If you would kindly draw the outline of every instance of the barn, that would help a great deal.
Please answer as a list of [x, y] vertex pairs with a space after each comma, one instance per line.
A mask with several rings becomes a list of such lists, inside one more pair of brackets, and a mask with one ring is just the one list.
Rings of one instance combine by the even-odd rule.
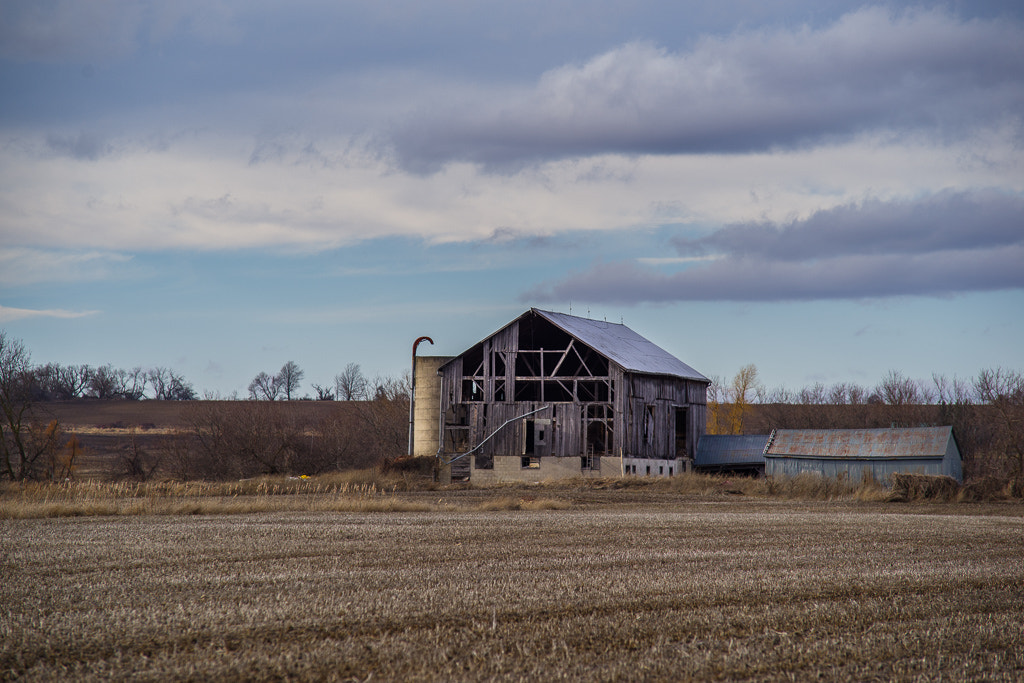
[[776, 430], [771, 434], [765, 454], [765, 471], [768, 476], [794, 476], [808, 471], [829, 477], [844, 476], [857, 481], [867, 474], [884, 483], [892, 473], [913, 473], [949, 476], [962, 483], [962, 464], [959, 448], [950, 426], [913, 428], [812, 430]]
[[[468, 479], [475, 482], [506, 481], [538, 481], [569, 477], [622, 475], [671, 476], [689, 467], [705, 427], [708, 378], [623, 324], [617, 324], [533, 308], [459, 355], [427, 366], [437, 366], [436, 398], [416, 390], [419, 420], [437, 419], [437, 432], [417, 427], [420, 453], [429, 439], [436, 438], [442, 479]], [[437, 407], [432, 417], [422, 403]]]
[[765, 471], [765, 458], [764, 454], [769, 438], [769, 434], [747, 435], [719, 435], [705, 434], [700, 438], [694, 460], [695, 471], [711, 473], [717, 472], [756, 475], [763, 475]]

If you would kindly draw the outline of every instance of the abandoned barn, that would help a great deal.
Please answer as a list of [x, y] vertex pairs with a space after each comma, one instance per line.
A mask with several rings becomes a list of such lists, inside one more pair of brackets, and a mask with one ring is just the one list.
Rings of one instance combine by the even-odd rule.
[[530, 310], [456, 357], [440, 362], [434, 357], [425, 364], [428, 369], [436, 367], [440, 382], [429, 391], [427, 373], [415, 373], [424, 390], [417, 389], [417, 422], [437, 419], [438, 429], [417, 425], [417, 452], [423, 452], [433, 437], [442, 465], [442, 477], [478, 481], [535, 481], [575, 476], [606, 476], [627, 474], [669, 476], [688, 468], [705, 427], [708, 378], [624, 325], [535, 309]]
[[935, 427], [876, 429], [792, 430], [776, 430], [771, 434], [765, 453], [765, 471], [768, 476], [794, 476], [807, 471], [829, 477], [843, 476], [855, 481], [869, 475], [878, 481], [887, 481], [891, 473], [913, 473], [949, 476], [962, 483], [962, 465], [960, 451], [950, 426]]

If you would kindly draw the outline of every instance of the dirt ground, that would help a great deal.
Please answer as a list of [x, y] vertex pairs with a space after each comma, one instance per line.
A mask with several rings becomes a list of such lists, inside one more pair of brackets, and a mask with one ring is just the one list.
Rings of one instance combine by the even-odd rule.
[[142, 516], [0, 520], [0, 679], [279, 680], [1022, 680], [1024, 674], [1024, 518], [999, 514], [999, 506], [890, 506], [715, 499], [663, 502], [618, 500], [609, 507], [590, 502], [571, 510], [285, 513], [202, 516]]

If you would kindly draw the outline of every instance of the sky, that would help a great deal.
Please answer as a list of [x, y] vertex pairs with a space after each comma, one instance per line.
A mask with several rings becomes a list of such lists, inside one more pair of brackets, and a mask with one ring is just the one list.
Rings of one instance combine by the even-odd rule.
[[34, 362], [173, 368], [207, 396], [245, 396], [251, 378], [294, 360], [305, 372], [302, 394], [356, 362], [370, 377], [398, 375], [408, 368], [413, 340], [430, 335], [421, 355], [456, 355], [532, 307], [624, 323], [709, 377], [728, 378], [752, 362], [767, 387], [797, 389], [819, 382], [876, 385], [890, 369], [926, 381], [934, 374], [969, 377], [986, 368], [1024, 369], [1024, 4], [983, 0], [873, 4], [835, 0], [602, 1], [598, 0], [447, 1], [243, 0], [0, 0], [0, 329], [25, 343]]

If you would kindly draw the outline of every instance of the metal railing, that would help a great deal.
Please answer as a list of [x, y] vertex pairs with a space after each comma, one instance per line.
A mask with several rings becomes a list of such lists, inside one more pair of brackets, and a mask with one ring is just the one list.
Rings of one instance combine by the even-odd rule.
[[493, 431], [484, 439], [478, 443], [475, 447], [466, 452], [455, 456], [443, 464], [448, 465], [476, 451], [481, 447], [496, 434], [509, 424], [516, 421], [550, 408], [550, 406], [544, 406], [537, 409], [519, 416], [511, 418], [498, 427]]

